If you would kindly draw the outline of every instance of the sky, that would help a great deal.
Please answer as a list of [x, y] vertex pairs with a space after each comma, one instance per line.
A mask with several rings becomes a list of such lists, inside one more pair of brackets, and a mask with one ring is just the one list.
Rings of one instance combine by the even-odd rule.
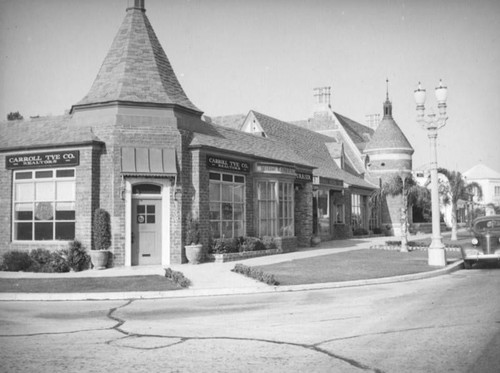
[[[287, 122], [310, 118], [313, 102], [313, 88], [330, 85], [332, 110], [365, 125], [369, 114], [381, 114], [386, 95], [386, 79], [389, 79], [389, 97], [393, 105], [393, 116], [414, 148], [413, 165], [416, 169], [430, 163], [430, 148], [426, 130], [417, 124], [413, 92], [420, 81], [427, 92], [426, 113], [438, 112], [434, 91], [441, 78], [448, 89], [448, 121], [438, 134], [438, 165], [462, 173], [480, 162], [500, 172], [500, 21], [500, 0], [215, 0], [145, 0], [146, 13], [185, 91], [192, 102], [209, 116], [245, 114], [251, 109]], [[125, 10], [131, 0], [0, 0], [0, 119], [5, 120], [8, 113], [18, 111], [25, 117], [64, 114], [89, 91], [116, 33], [125, 16]]]

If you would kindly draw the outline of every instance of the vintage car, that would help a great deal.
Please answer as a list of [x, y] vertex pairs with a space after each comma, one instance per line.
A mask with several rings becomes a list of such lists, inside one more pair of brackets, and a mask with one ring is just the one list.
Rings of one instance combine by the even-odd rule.
[[500, 263], [500, 215], [491, 215], [477, 218], [473, 221], [472, 228], [472, 233], [474, 237], [469, 245], [462, 247], [462, 254], [465, 268], [470, 269], [473, 264], [481, 261], [490, 261]]

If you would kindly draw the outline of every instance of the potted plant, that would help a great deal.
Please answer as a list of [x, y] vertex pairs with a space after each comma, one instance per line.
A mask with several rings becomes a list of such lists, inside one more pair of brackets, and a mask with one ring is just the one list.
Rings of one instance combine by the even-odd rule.
[[103, 209], [99, 208], [94, 211], [93, 232], [94, 249], [89, 251], [94, 269], [100, 270], [101, 269], [105, 269], [107, 265], [109, 254], [108, 250], [111, 245], [111, 237], [110, 216], [108, 212]]
[[189, 215], [187, 225], [186, 237], [185, 248], [186, 257], [189, 263], [194, 264], [198, 264], [202, 261], [203, 257], [203, 246], [200, 242], [200, 238], [199, 225], [198, 220]]
[[321, 237], [318, 235], [313, 235], [311, 239], [311, 245], [314, 246], [318, 246], [321, 242]]

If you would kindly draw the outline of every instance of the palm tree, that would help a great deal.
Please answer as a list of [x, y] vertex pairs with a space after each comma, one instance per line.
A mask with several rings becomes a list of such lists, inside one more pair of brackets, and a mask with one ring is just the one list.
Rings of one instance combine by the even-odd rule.
[[401, 194], [401, 213], [400, 217], [401, 227], [401, 252], [408, 252], [407, 239], [409, 223], [408, 214], [408, 210], [411, 205], [419, 203], [428, 198], [429, 191], [426, 188], [419, 186], [410, 173], [401, 171], [400, 173], [396, 174], [385, 182], [383, 184], [381, 188], [373, 193], [371, 197], [372, 203], [376, 204], [376, 201], [389, 195], [395, 197]]
[[468, 183], [459, 171], [450, 171], [444, 168], [439, 168], [438, 172], [447, 178], [448, 182], [447, 185], [443, 185], [440, 189], [444, 204], [451, 204], [451, 212], [452, 228], [451, 241], [457, 241], [457, 209], [459, 199], [468, 200], [468, 196], [476, 192], [478, 197], [482, 198], [482, 189], [479, 183], [473, 182]]

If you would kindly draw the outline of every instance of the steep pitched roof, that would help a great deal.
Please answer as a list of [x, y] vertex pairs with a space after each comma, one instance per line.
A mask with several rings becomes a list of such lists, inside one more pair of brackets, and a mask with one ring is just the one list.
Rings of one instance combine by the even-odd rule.
[[340, 124], [345, 130], [348, 135], [360, 150], [362, 151], [366, 144], [374, 134], [374, 130], [359, 123], [351, 119], [339, 114], [335, 112], [334, 113]]
[[80, 144], [89, 144], [95, 142], [102, 142], [93, 133], [90, 127], [70, 126], [71, 116], [65, 115], [64, 116], [46, 117], [34, 120], [27, 120], [0, 122], [2, 136], [0, 136], [0, 150], [20, 149], [42, 147], [64, 146]]
[[220, 116], [212, 117], [210, 118], [212, 122], [222, 126], [235, 129], [240, 130], [243, 123], [247, 115], [245, 114], [235, 114], [233, 115]]
[[251, 111], [262, 127], [269, 138], [274, 138], [280, 141], [283, 147], [288, 147], [293, 150], [302, 158], [317, 167], [313, 174], [320, 176], [342, 180], [348, 184], [366, 188], [374, 189], [376, 187], [363, 179], [341, 169], [332, 158], [326, 143], [336, 143], [337, 139], [312, 131], [308, 130], [296, 125], [285, 122], [279, 120], [257, 112]]
[[310, 163], [288, 147], [283, 146], [283, 144], [274, 139], [255, 136], [235, 129], [221, 126], [210, 123], [206, 123], [203, 129], [193, 133], [193, 138], [190, 145], [191, 147], [204, 146], [233, 152], [269, 160], [273, 160], [296, 165], [314, 168], [314, 165]]
[[72, 107], [72, 111], [76, 107], [113, 102], [128, 102], [148, 104], [173, 104], [189, 109], [201, 114], [200, 110], [191, 102], [183, 90], [163, 49], [147, 17], [144, 8], [137, 6], [128, 8], [125, 18], [121, 25], [96, 78], [89, 92], [82, 100]]
[[387, 149], [405, 149], [413, 153], [413, 148], [404, 134], [392, 117], [384, 117], [373, 135], [372, 140], [365, 146], [365, 152], [368, 152], [372, 150]]
[[489, 179], [500, 179], [500, 172], [498, 172], [487, 166], [481, 163], [476, 165], [470, 169], [464, 172], [463, 174], [468, 180]]

